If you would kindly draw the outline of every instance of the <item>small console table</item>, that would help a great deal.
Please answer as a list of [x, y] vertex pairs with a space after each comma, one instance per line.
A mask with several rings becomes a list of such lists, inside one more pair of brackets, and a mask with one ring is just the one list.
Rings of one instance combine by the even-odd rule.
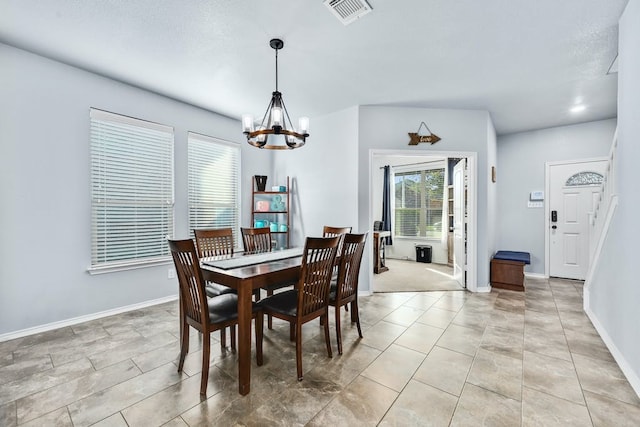
[[373, 231], [374, 243], [374, 273], [378, 274], [388, 270], [385, 264], [385, 249], [384, 238], [391, 235], [390, 231]]

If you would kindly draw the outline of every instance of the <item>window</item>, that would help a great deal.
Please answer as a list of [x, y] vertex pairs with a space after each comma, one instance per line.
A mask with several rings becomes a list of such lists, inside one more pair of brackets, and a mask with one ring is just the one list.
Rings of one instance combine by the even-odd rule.
[[394, 210], [395, 218], [395, 235], [407, 237], [441, 238], [442, 222], [444, 174], [444, 168], [431, 169], [397, 172], [394, 176], [395, 206]]
[[91, 190], [91, 264], [90, 271], [95, 272], [165, 261], [169, 255], [167, 236], [173, 234], [173, 173], [173, 149], [174, 135], [173, 128], [95, 109], [90, 109]]
[[238, 144], [190, 132], [188, 136], [188, 189], [189, 227], [191, 234], [195, 228], [224, 228], [229, 227], [233, 228], [236, 245], [238, 245], [239, 233], [240, 194], [239, 187], [240, 159], [240, 148]]

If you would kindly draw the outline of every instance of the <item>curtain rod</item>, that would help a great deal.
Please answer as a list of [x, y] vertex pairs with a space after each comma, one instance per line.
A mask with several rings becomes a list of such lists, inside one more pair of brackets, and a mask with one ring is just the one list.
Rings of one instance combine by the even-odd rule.
[[[447, 160], [444, 158], [440, 160], [428, 161], [415, 163], [398, 165], [393, 166], [392, 164], [391, 168], [410, 166], [419, 165], [433, 163], [439, 163]], [[383, 166], [382, 166], [378, 169], [382, 169], [385, 167]]]

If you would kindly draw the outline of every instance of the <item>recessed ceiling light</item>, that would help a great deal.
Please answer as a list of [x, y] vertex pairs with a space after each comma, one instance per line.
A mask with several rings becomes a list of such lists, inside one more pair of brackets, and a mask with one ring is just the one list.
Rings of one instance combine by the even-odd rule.
[[587, 108], [583, 105], [574, 105], [570, 110], [570, 112], [574, 113], [578, 113], [583, 111]]

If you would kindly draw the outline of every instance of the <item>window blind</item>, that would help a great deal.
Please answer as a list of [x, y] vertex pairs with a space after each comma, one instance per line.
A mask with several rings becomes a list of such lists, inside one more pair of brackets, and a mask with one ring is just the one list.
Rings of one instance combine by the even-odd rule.
[[444, 168], [409, 171], [396, 173], [394, 177], [394, 187], [395, 197], [394, 216], [395, 236], [415, 237], [440, 238], [442, 230], [442, 218], [444, 183]]
[[191, 132], [188, 135], [188, 187], [189, 227], [191, 234], [195, 228], [232, 228], [234, 233], [234, 240], [237, 248], [239, 241], [240, 207], [240, 148], [238, 144]]
[[91, 108], [90, 113], [91, 189], [91, 270], [132, 266], [166, 259], [170, 255], [166, 237], [173, 234], [174, 173], [173, 156], [174, 132], [172, 127], [115, 114]]

